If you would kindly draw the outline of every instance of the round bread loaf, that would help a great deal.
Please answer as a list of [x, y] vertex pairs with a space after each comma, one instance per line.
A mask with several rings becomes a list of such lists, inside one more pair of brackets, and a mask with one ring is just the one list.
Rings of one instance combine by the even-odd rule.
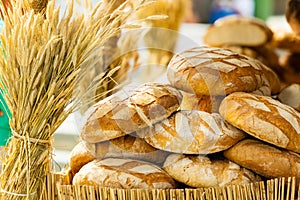
[[260, 178], [252, 172], [228, 160], [212, 160], [207, 157], [203, 156], [190, 156], [179, 154], [170, 154], [167, 158], [164, 164], [163, 169], [171, 176], [176, 180], [189, 186], [194, 187], [221, 187], [232, 184], [244, 184], [253, 182], [260, 181]]
[[259, 19], [239, 16], [229, 16], [221, 18], [215, 22], [212, 26], [209, 27], [203, 37], [204, 44], [211, 46], [220, 47], [226, 45], [254, 46], [260, 46], [264, 45], [269, 42], [272, 38], [273, 34], [272, 30], [269, 28], [265, 22]]
[[115, 158], [108, 158], [101, 160], [95, 160], [83, 166], [76, 174], [73, 179], [73, 185], [84, 185], [106, 187], [126, 189], [167, 189], [176, 187], [174, 180], [163, 170], [157, 166], [153, 164], [146, 162], [136, 160]]
[[300, 114], [296, 110], [289, 106], [281, 103], [280, 101], [272, 99], [271, 97], [263, 96], [248, 93], [238, 92], [229, 95], [222, 101], [219, 110], [220, 114], [226, 121], [249, 134], [259, 139], [277, 146], [291, 150], [300, 153]]
[[69, 164], [73, 174], [77, 173], [82, 166], [95, 159], [101, 159], [111, 157], [126, 158], [142, 160], [157, 164], [162, 164], [169, 153], [164, 151], [159, 150], [155, 148], [150, 145], [143, 139], [130, 135], [126, 135], [121, 137], [107, 141], [102, 142], [94, 144], [92, 144], [82, 141], [75, 146], [71, 151]]
[[171, 115], [168, 119], [166, 119], [154, 125], [154, 126], [145, 128], [138, 131], [136, 133], [151, 145], [159, 149], [176, 153], [193, 154], [205, 154], [218, 152], [226, 149], [245, 137], [245, 134], [241, 131], [223, 120], [218, 113], [213, 113], [211, 114], [206, 112], [195, 110], [187, 111], [189, 110], [181, 110]]
[[206, 95], [198, 96], [195, 94], [190, 93], [180, 90], [182, 91], [180, 91], [183, 97], [180, 106], [180, 110], [197, 110], [204, 111], [210, 113], [218, 112], [219, 110], [219, 106], [224, 97], [225, 96], [208, 96]]
[[174, 56], [171, 60], [168, 66], [167, 74], [169, 82], [175, 87], [190, 93], [194, 93], [198, 96], [205, 95], [222, 96], [239, 91], [250, 92], [258, 90], [265, 91], [265, 95], [270, 95], [271, 91], [270, 84], [264, 73], [264, 65], [259, 61], [226, 49], [209, 47], [202, 46], [187, 50]]
[[180, 105], [182, 97], [181, 93], [176, 89], [169, 85], [154, 83], [149, 83], [141, 86], [132, 92], [130, 96], [126, 98], [119, 99], [118, 96], [112, 96], [101, 101], [95, 106], [95, 110], [90, 115], [85, 124], [81, 133], [81, 139], [90, 143], [95, 143], [120, 137], [133, 132], [137, 130], [151, 125], [165, 119], [178, 109]]
[[285, 88], [279, 93], [278, 98], [281, 102], [294, 108], [299, 111], [300, 111], [300, 84], [291, 84]]
[[236, 144], [232, 147], [224, 152], [224, 156], [228, 159], [246, 168], [251, 170], [256, 173], [267, 178], [289, 177], [293, 177], [300, 178], [300, 156], [297, 154], [291, 151], [280, 149], [257, 140], [251, 139], [245, 139]]

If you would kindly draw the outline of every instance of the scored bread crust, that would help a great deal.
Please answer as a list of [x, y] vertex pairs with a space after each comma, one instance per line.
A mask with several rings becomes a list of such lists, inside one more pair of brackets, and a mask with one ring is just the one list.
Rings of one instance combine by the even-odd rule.
[[236, 144], [232, 147], [224, 152], [224, 156], [228, 159], [240, 165], [253, 171], [258, 174], [267, 178], [288, 177], [293, 177], [300, 178], [300, 155], [291, 151], [281, 149], [258, 140], [250, 139], [245, 139]]
[[159, 150], [150, 145], [142, 139], [134, 136], [126, 135], [121, 137], [107, 141], [102, 142], [94, 144], [92, 144], [82, 141], [75, 146], [72, 150], [70, 155], [70, 159], [69, 163], [72, 174], [76, 174], [80, 169], [83, 166], [89, 162], [95, 159], [100, 159], [110, 157], [128, 158], [142, 160], [157, 164], [162, 164], [169, 153], [164, 151]]
[[250, 47], [257, 46], [261, 46], [266, 44], [270, 42], [273, 36], [273, 31], [269, 28], [265, 22], [259, 19], [239, 16], [228, 16], [219, 19], [213, 24], [208, 28], [203, 37], [203, 40], [205, 44], [210, 46], [219, 47], [226, 45], [231, 45], [252, 46]]
[[121, 100], [116, 96], [112, 96], [101, 101], [95, 106], [95, 109], [86, 122], [81, 133], [81, 138], [90, 143], [95, 143], [120, 137], [140, 129], [158, 122], [168, 117], [179, 108], [182, 97], [181, 93], [176, 89], [169, 85], [154, 83], [147, 83], [134, 90], [130, 96]]
[[170, 154], [167, 158], [164, 164], [163, 169], [171, 176], [176, 180], [189, 186], [194, 187], [222, 187], [231, 184], [243, 184], [255, 182], [261, 180], [259, 176], [256, 175], [252, 172], [230, 161], [225, 159], [213, 160], [205, 156], [198, 155], [198, 156], [193, 155], [174, 154]]
[[218, 152], [226, 149], [245, 137], [245, 133], [224, 121], [218, 113], [213, 113], [211, 114], [206, 112], [195, 110], [181, 110], [171, 115], [168, 119], [166, 119], [154, 125], [154, 126], [145, 128], [138, 131], [136, 133], [151, 145], [159, 149], [176, 153], [195, 154], [205, 154]]
[[233, 125], [251, 135], [259, 139], [277, 146], [291, 150], [300, 153], [300, 114], [295, 109], [276, 100], [270, 97], [241, 92], [237, 92], [229, 95], [222, 101], [219, 110], [220, 115], [228, 122]]
[[146, 162], [135, 160], [130, 159], [112, 158], [108, 158], [101, 160], [97, 159], [83, 166], [75, 176], [74, 176], [72, 184], [75, 185], [82, 185], [95, 186], [125, 189], [168, 189], [177, 187], [174, 180], [163, 170], [159, 167], [153, 164]]
[[223, 96], [237, 91], [250, 92], [258, 90], [264, 91], [264, 95], [271, 95], [271, 90], [269, 81], [265, 76], [263, 68], [265, 67], [260, 61], [237, 53], [227, 49], [202, 46], [200, 47], [196, 47], [175, 55], [171, 60], [168, 66], [167, 75], [169, 82], [175, 87], [187, 92], [194, 93], [199, 96], [206, 95]]

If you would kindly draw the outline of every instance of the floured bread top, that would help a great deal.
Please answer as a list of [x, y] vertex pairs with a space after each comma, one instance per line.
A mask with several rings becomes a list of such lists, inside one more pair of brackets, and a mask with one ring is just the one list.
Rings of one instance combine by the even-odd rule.
[[189, 110], [182, 110], [173, 114], [167, 119], [155, 124], [154, 126], [145, 128], [138, 131], [136, 133], [151, 145], [159, 149], [176, 153], [195, 154], [203, 154], [219, 152], [228, 148], [245, 137], [244, 133], [238, 129], [223, 120], [218, 113], [213, 113], [211, 114], [206, 112], [195, 110], [187, 111]]
[[120, 99], [116, 96], [105, 99], [96, 105], [94, 112], [89, 117], [81, 133], [82, 139], [91, 143], [95, 143], [119, 137], [133, 132], [139, 129], [153, 124], [166, 118], [179, 108], [182, 97], [181, 93], [176, 89], [169, 85], [153, 83], [145, 84], [135, 90], [125, 99]]
[[239, 92], [228, 95], [222, 102], [219, 109], [221, 116], [227, 121], [233, 125], [253, 136], [264, 141], [293, 151], [300, 152], [300, 142], [300, 114], [293, 108], [269, 97], [240, 92]]
[[197, 95], [224, 95], [239, 91], [250, 92], [264, 88], [265, 95], [270, 95], [271, 91], [270, 84], [263, 71], [263, 64], [258, 60], [248, 57], [242, 55], [226, 49], [202, 46], [190, 49], [174, 56], [168, 66], [167, 75], [171, 85], [187, 92], [195, 93]]
[[136, 160], [125, 159], [115, 158], [109, 158], [101, 160], [95, 160], [89, 163], [82, 167], [78, 173], [74, 176], [73, 181], [73, 185], [86, 185], [117, 188], [131, 189], [135, 188], [136, 189], [160, 189], [175, 188], [175, 184], [173, 179], [169, 175], [156, 165], [149, 163]]
[[166, 160], [164, 164], [163, 169], [168, 173], [176, 180], [192, 187], [222, 187], [231, 184], [244, 184], [257, 181], [261, 179], [250, 171], [228, 160], [212, 160], [205, 156], [189, 156], [181, 154], [171, 154]]

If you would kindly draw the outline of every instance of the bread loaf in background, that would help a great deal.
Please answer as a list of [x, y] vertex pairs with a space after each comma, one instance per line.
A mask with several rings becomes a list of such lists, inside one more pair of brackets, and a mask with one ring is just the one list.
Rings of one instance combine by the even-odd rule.
[[225, 159], [211, 159], [205, 156], [188, 155], [178, 154], [170, 154], [167, 158], [164, 164], [163, 169], [171, 176], [176, 180], [187, 185], [191, 187], [221, 187], [232, 184], [244, 184], [259, 181], [261, 180], [259, 176], [256, 175], [251, 171], [241, 167], [238, 165]]
[[154, 124], [168, 117], [179, 108], [182, 98], [181, 92], [169, 85], [154, 83], [147, 83], [134, 90], [130, 96], [124, 99], [119, 99], [118, 96], [112, 96], [101, 101], [95, 106], [94, 112], [90, 115], [85, 124], [81, 133], [81, 139], [90, 143], [95, 143], [120, 137], [133, 132], [137, 130]]
[[244, 17], [240, 16], [228, 16], [219, 19], [212, 25], [208, 28], [203, 37], [203, 40], [205, 44], [210, 46], [219, 47], [226, 45], [253, 46], [262, 46], [270, 42], [272, 38], [273, 34], [272, 30], [269, 28], [265, 22], [257, 18]]
[[300, 178], [300, 155], [291, 151], [281, 149], [260, 141], [252, 139], [245, 139], [236, 144], [232, 147], [224, 152], [224, 156], [228, 159], [246, 168], [251, 170], [256, 173], [267, 178], [288, 177], [293, 177]]
[[300, 57], [300, 52], [287, 52], [281, 56], [280, 62], [282, 67], [282, 74], [281, 72], [282, 81], [286, 83], [287, 85], [291, 84], [296, 83], [300, 84]]
[[164, 170], [153, 164], [146, 162], [136, 160], [116, 158], [107, 158], [102, 160], [95, 160], [83, 166], [76, 174], [73, 179], [73, 185], [82, 185], [103, 187], [107, 187], [125, 189], [168, 189], [177, 187], [174, 181]]
[[72, 150], [70, 156], [70, 160], [69, 162], [72, 173], [73, 174], [77, 173], [82, 166], [95, 159], [101, 159], [110, 157], [127, 158], [147, 161], [152, 163], [159, 164], [163, 163], [169, 152], [162, 151], [155, 148], [150, 145], [142, 139], [137, 137], [130, 134], [114, 139], [93, 144], [82, 141], [75, 146]]
[[279, 93], [278, 98], [281, 102], [294, 108], [299, 111], [300, 111], [300, 84], [291, 84], [285, 88]]
[[262, 89], [266, 93], [263, 95], [271, 95], [271, 90], [270, 83], [263, 71], [264, 65], [259, 61], [226, 49], [202, 46], [190, 49], [175, 55], [169, 63], [167, 73], [168, 79], [173, 86], [187, 92], [194, 93], [199, 96], [203, 95], [222, 96], [238, 91], [251, 92]]
[[195, 110], [181, 110], [169, 116], [169, 118], [157, 123], [153, 126], [138, 130], [136, 133], [152, 146], [159, 149], [175, 153], [194, 154], [206, 154], [218, 152], [226, 149], [245, 137], [244, 132], [236, 128], [225, 121], [221, 117], [218, 113], [213, 113], [211, 114], [206, 112]]
[[219, 110], [221, 116], [228, 122], [234, 126], [259, 139], [268, 143], [300, 153], [300, 113], [293, 108], [278, 101], [270, 97], [264, 96], [241, 92], [237, 92], [229, 95], [222, 100]]

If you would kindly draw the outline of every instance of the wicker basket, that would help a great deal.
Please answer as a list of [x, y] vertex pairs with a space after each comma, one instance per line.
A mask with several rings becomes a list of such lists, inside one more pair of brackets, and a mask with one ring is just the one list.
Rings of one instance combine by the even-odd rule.
[[66, 175], [57, 173], [48, 174], [47, 189], [47, 199], [52, 200], [131, 200], [218, 200], [216, 199], [225, 200], [234, 200], [232, 199], [241, 200], [269, 200], [298, 199], [300, 196], [300, 189], [296, 183], [296, 178], [279, 178], [243, 185], [232, 185], [224, 187], [200, 188], [190, 188], [161, 190], [159, 189], [148, 190], [144, 189], [120, 189], [84, 186], [78, 186], [70, 185], [68, 177]]

